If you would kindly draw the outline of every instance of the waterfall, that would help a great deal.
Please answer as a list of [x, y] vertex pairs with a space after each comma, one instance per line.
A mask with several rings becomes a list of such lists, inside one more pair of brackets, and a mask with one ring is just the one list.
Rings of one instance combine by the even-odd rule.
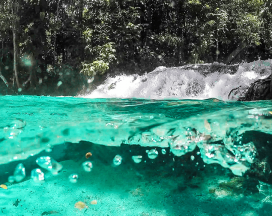
[[[209, 71], [198, 71], [193, 69], [189, 69], [185, 67], [175, 67], [167, 68], [162, 66], [157, 68], [152, 72], [141, 75], [134, 74], [130, 75], [118, 75], [114, 77], [109, 77], [91, 93], [79, 96], [89, 98], [133, 98], [156, 99], [199, 99], [216, 98], [222, 100], [236, 100], [240, 95], [233, 95], [229, 98], [229, 94], [231, 90], [239, 87], [240, 91], [247, 89], [249, 85], [258, 79], [266, 78], [271, 72], [270, 70], [271, 60], [261, 61], [250, 62], [252, 63], [241, 63], [239, 66], [237, 71], [233, 73], [229, 72]], [[196, 69], [199, 65], [195, 65]], [[244, 92], [240, 92], [241, 95]]]

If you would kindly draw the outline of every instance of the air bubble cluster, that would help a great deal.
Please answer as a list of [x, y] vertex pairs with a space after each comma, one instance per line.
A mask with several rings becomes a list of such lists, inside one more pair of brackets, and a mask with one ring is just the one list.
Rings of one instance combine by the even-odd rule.
[[122, 157], [120, 155], [116, 155], [113, 160], [113, 165], [115, 166], [119, 166], [122, 162]]
[[82, 168], [83, 166], [84, 171], [88, 172], [92, 172], [91, 171], [93, 167], [93, 164], [89, 161], [84, 162], [82, 164]]
[[21, 134], [26, 125], [26, 122], [24, 120], [20, 119], [17, 119], [13, 121], [12, 120], [11, 124], [5, 127], [4, 128], [4, 132], [6, 136], [7, 139], [13, 139], [17, 137], [17, 136]]
[[150, 159], [154, 159], [158, 157], [158, 151], [156, 149], [152, 149], [148, 151], [147, 149], [148, 158]]
[[132, 156], [132, 160], [136, 163], [140, 163], [142, 160], [142, 156], [140, 155], [136, 155], [138, 156]]
[[42, 169], [37, 168], [35, 170], [34, 168], [31, 172], [31, 177], [33, 180], [33, 181], [37, 182], [45, 180], [44, 179], [44, 173], [40, 170]]
[[62, 165], [56, 161], [52, 158], [48, 156], [41, 156], [43, 157], [39, 157], [36, 161], [36, 162], [40, 167], [45, 169], [49, 171], [54, 175], [57, 175], [62, 168]]
[[21, 163], [17, 165], [14, 172], [13, 176], [15, 181], [18, 182], [22, 181], [25, 177], [26, 175], [25, 168], [23, 164]]
[[69, 176], [69, 181], [72, 183], [77, 183], [79, 176], [78, 178], [78, 174], [74, 174], [76, 173], [72, 174]]

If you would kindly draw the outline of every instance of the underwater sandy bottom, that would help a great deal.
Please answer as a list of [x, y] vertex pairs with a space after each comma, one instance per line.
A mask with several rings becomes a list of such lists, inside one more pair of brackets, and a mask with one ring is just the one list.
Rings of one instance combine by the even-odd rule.
[[[210, 189], [216, 188], [219, 182], [230, 180], [228, 176], [220, 176], [213, 173], [200, 176], [192, 179], [189, 185], [185, 182], [184, 176], [175, 177], [174, 175], [164, 176], [162, 172], [155, 172], [149, 176], [144, 172], [138, 172], [134, 170], [127, 165], [122, 164], [117, 167], [103, 164], [98, 161], [93, 162], [93, 170], [88, 173], [83, 171], [79, 162], [69, 161], [64, 161], [62, 164], [64, 168], [56, 177], [49, 173], [45, 174], [46, 180], [40, 183], [34, 183], [31, 179], [17, 184], [9, 185], [7, 190], [1, 189], [0, 194], [1, 204], [0, 215], [17, 216], [41, 216], [45, 215], [62, 216], [96, 215], [101, 216], [135, 216], [164, 216], [168, 215], [179, 216], [190, 216], [194, 215], [207, 216], [220, 216], [240, 215], [245, 216], [272, 215], [272, 197], [263, 202], [265, 196], [261, 194], [256, 194], [251, 196], [237, 195], [233, 195], [223, 190], [217, 190], [212, 194]], [[79, 178], [77, 183], [72, 183], [67, 179], [71, 173], [77, 173]], [[75, 204], [80, 201], [84, 202], [87, 207], [82, 209], [75, 208]]]

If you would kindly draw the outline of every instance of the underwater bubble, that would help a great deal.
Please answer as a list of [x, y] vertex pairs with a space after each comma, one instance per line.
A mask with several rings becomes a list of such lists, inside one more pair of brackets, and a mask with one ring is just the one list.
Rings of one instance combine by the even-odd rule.
[[8, 182], [13, 183], [15, 181], [15, 177], [13, 176], [9, 176], [8, 178]]
[[25, 177], [26, 176], [25, 169], [24, 165], [21, 163], [17, 165], [14, 172], [14, 177], [16, 182], [18, 182], [22, 181]]
[[43, 168], [47, 169], [51, 169], [52, 167], [51, 161], [51, 157], [47, 156], [45, 157], [39, 157], [36, 161], [37, 164]]
[[15, 119], [17, 120], [13, 120], [11, 123], [10, 128], [15, 129], [22, 129], [26, 126], [26, 122], [24, 120], [20, 119]]
[[72, 183], [76, 183], [78, 179], [78, 175], [76, 174], [71, 174], [69, 177], [69, 181]]
[[120, 155], [116, 155], [113, 160], [113, 164], [116, 166], [119, 166], [122, 162], [122, 157]]
[[50, 152], [52, 152], [52, 149], [50, 148], [44, 150], [49, 153]]
[[89, 161], [84, 162], [82, 164], [82, 168], [83, 166], [84, 171], [88, 172], [92, 172], [91, 171], [93, 167], [92, 163]]
[[18, 88], [18, 92], [21, 92], [22, 90], [22, 88]]
[[22, 131], [21, 129], [14, 129], [7, 127], [4, 128], [4, 132], [5, 134], [7, 139], [13, 139], [19, 135]]
[[6, 138], [10, 139], [14, 139], [17, 136], [22, 132], [24, 127], [26, 126], [26, 122], [25, 121], [20, 119], [16, 119], [11, 122], [11, 124], [6, 127], [4, 127], [4, 133], [6, 134]]
[[192, 161], [196, 158], [192, 155], [191, 158]]
[[31, 171], [31, 178], [36, 182], [44, 180], [44, 173], [38, 168], [34, 169]]
[[158, 151], [156, 149], [152, 149], [148, 151], [148, 156], [150, 159], [154, 159], [157, 158], [158, 154]]
[[39, 126], [39, 130], [43, 130], [45, 128], [43, 126]]
[[182, 147], [178, 145], [175, 146], [171, 148], [171, 152], [176, 156], [180, 157], [180, 156], [184, 155], [184, 152]]
[[136, 163], [140, 163], [142, 160], [142, 156], [140, 155], [136, 155], [138, 156], [132, 156], [133, 161]]
[[164, 149], [162, 149], [162, 154], [166, 154], [166, 150]]
[[41, 167], [49, 171], [53, 174], [55, 175], [59, 173], [58, 172], [62, 169], [62, 165], [50, 157], [48, 156], [42, 156], [44, 157], [39, 157], [36, 161], [37, 164]]

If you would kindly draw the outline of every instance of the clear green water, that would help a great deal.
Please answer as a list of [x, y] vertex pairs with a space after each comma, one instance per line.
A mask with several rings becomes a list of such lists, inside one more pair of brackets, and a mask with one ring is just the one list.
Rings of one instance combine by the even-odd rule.
[[[136, 144], [147, 146], [169, 147], [169, 143], [174, 142], [171, 136], [185, 137], [187, 128], [195, 128], [199, 134], [211, 135], [214, 142], [225, 138], [229, 130], [236, 131], [241, 134], [246, 131], [254, 130], [268, 133], [272, 133], [270, 126], [271, 121], [272, 101], [248, 102], [229, 102], [219, 101], [215, 99], [201, 100], [156, 100], [134, 99], [93, 99], [66, 97], [7, 96], [2, 96], [0, 100], [0, 106], [1, 120], [0, 125], [1, 129], [1, 163], [7, 162], [16, 154], [20, 159], [20, 153], [25, 152], [21, 157], [25, 157], [29, 151], [49, 148], [65, 141], [78, 142], [82, 140], [88, 141], [109, 146], [120, 146], [120, 144]], [[182, 143], [182, 137], [180, 143]]]
[[[117, 160], [105, 158], [112, 165], [111, 169], [124, 163], [123, 158], [131, 158], [129, 163], [142, 164], [148, 160], [154, 163], [159, 157], [180, 158], [190, 154], [189, 161], [200, 161], [204, 165], [215, 164], [235, 176], [242, 176], [251, 166], [258, 154], [258, 150], [253, 142], [243, 143], [243, 136], [246, 132], [257, 131], [272, 135], [271, 125], [272, 121], [272, 101], [266, 101], [253, 102], [221, 101], [216, 99], [198, 100], [157, 100], [135, 99], [95, 99], [64, 97], [11, 96], [0, 96], [0, 129], [0, 162], [1, 166], [11, 163], [15, 164], [21, 162], [30, 157], [37, 158], [36, 154], [43, 152], [44, 157], [53, 147], [69, 143], [78, 143], [83, 140], [105, 149], [104, 152], [116, 145], [115, 152], [122, 146], [136, 146], [147, 149], [138, 157], [131, 157], [140, 155], [136, 152], [133, 156], [133, 150], [127, 148], [127, 154], [122, 150], [121, 160]], [[4, 168], [0, 184], [7, 182], [7, 178], [15, 171]], [[71, 210], [65, 213], [56, 213], [56, 215], [81, 215], [83, 211], [75, 213]], [[107, 215], [142, 215], [139, 213], [124, 213], [117, 212]], [[176, 215], [176, 213], [158, 212], [160, 213], [149, 213], [149, 215]], [[87, 210], [85, 215], [100, 215], [91, 213]], [[27, 210], [25, 212], [17, 215], [28, 215]], [[14, 215], [11, 210], [7, 215]], [[0, 193], [7, 192], [3, 188]], [[10, 197], [6, 193], [3, 197]], [[5, 208], [2, 212], [9, 212]], [[27, 175], [29, 180], [30, 170]], [[195, 164], [197, 168], [199, 162]], [[13, 195], [13, 205], [15, 197]], [[41, 215], [43, 211], [36, 215]]]

